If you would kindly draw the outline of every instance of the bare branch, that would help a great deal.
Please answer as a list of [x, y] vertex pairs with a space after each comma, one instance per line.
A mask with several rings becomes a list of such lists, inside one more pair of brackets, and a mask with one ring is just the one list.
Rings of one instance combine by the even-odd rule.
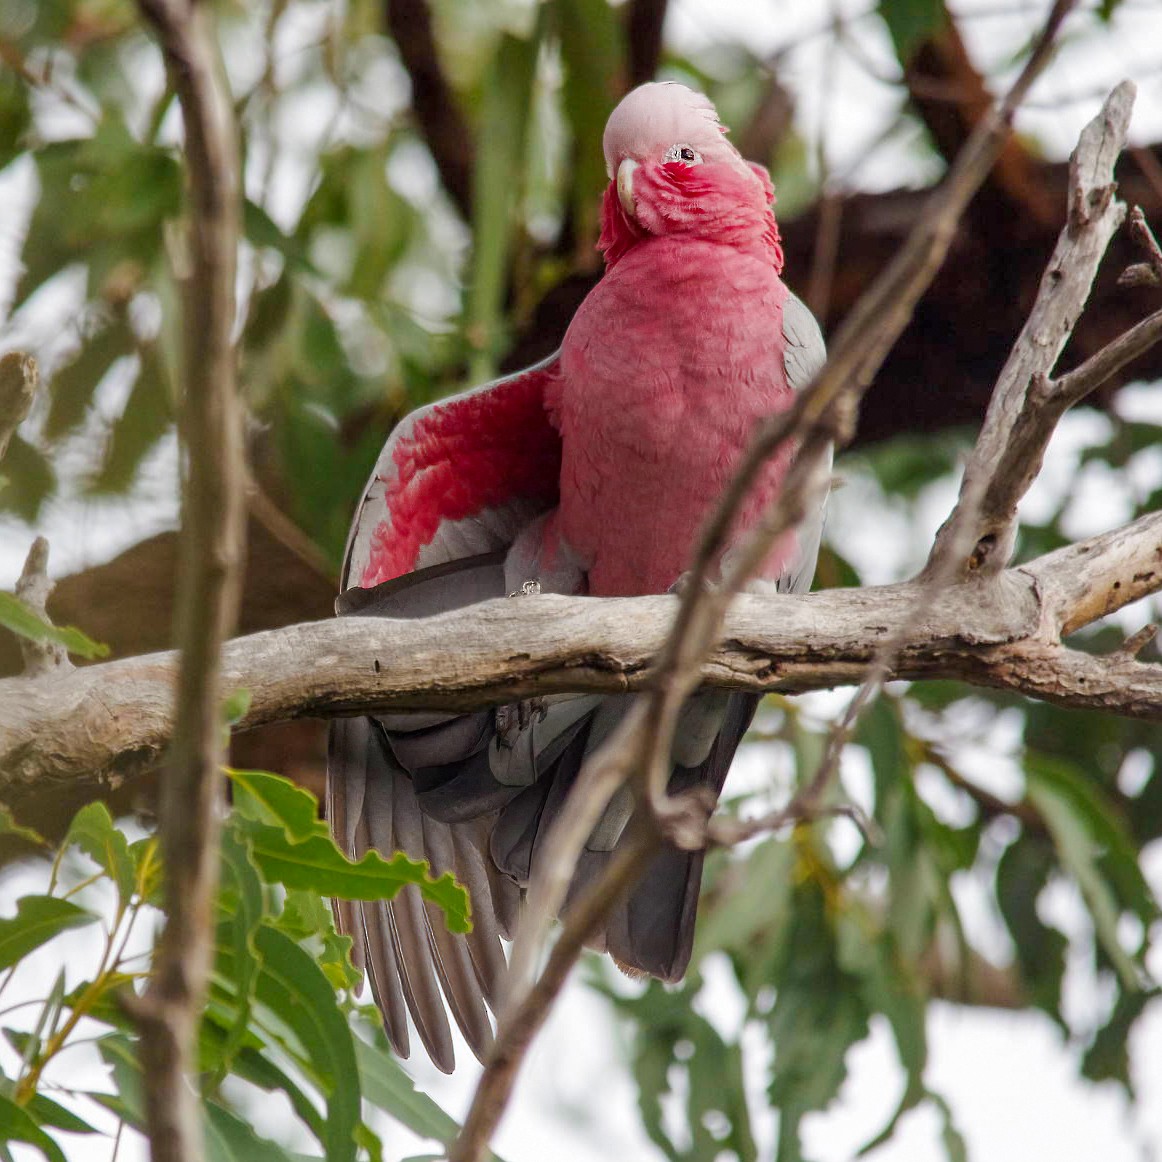
[[199, 1107], [189, 1076], [196, 1073], [196, 1041], [211, 954], [212, 903], [217, 881], [220, 772], [224, 754], [220, 709], [221, 645], [236, 621], [245, 531], [245, 470], [242, 415], [236, 395], [232, 330], [235, 319], [235, 282], [240, 210], [240, 180], [236, 129], [213, 34], [209, 6], [192, 0], [140, 0], [141, 11], [161, 44], [168, 77], [182, 109], [189, 197], [190, 274], [184, 290], [184, 395], [180, 429], [190, 459], [185, 487], [177, 599], [177, 636], [181, 649], [173, 733], [162, 792], [159, 830], [165, 869], [165, 927], [155, 949], [153, 975], [144, 995], [127, 998], [141, 1032], [147, 1125], [154, 1162], [196, 1162], [202, 1155]]
[[35, 359], [26, 353], [14, 351], [0, 357], [0, 460], [4, 456], [12, 436], [27, 416], [39, 385], [39, 370]]
[[[54, 586], [47, 574], [49, 543], [44, 537], [37, 537], [32, 544], [15, 588], [15, 594], [44, 621], [51, 623], [45, 606]], [[74, 669], [64, 645], [50, 641], [37, 641], [21, 637], [20, 643], [24, 664], [24, 677], [32, 678], [66, 674]]]
[[[1162, 591], [1162, 512], [1004, 572], [985, 585], [977, 580], [946, 590], [922, 620], [913, 617], [922, 588], [916, 581], [891, 586], [779, 596], [740, 595], [725, 620], [721, 641], [702, 666], [702, 681], [720, 687], [791, 694], [859, 683], [880, 641], [905, 625], [910, 629], [892, 679], [950, 678], [1080, 706], [1162, 720], [1162, 666], [1141, 666], [1134, 690], [1080, 693], [1072, 671], [1106, 662], [1059, 646], [1057, 626], [1071, 631], [1150, 593]], [[642, 691], [674, 617], [675, 598], [591, 599], [543, 595], [524, 604], [501, 599], [433, 618], [402, 621], [352, 618], [306, 623], [234, 639], [223, 650], [222, 688], [249, 690], [251, 703], [240, 730], [281, 720], [403, 709], [468, 710], [551, 693]], [[173, 731], [178, 654], [170, 651], [86, 666], [50, 683], [14, 678], [0, 680], [0, 801], [18, 798], [60, 781], [99, 787], [134, 777], [155, 764]], [[1049, 668], [1037, 675], [1028, 668], [1040, 657]]]
[[944, 558], [962, 575], [972, 569], [999, 570], [1007, 564], [1015, 541], [1017, 505], [1040, 469], [1041, 456], [1064, 406], [1054, 414], [1043, 406], [1053, 390], [1048, 378], [1082, 310], [1101, 259], [1125, 215], [1125, 206], [1113, 198], [1113, 168], [1125, 142], [1135, 89], [1125, 81], [1112, 92], [1098, 116], [1084, 130], [1071, 159], [1070, 204], [1068, 220], [1043, 277], [1037, 300], [998, 380], [978, 441], [965, 471], [957, 507], [938, 534], [925, 571], [930, 577]]

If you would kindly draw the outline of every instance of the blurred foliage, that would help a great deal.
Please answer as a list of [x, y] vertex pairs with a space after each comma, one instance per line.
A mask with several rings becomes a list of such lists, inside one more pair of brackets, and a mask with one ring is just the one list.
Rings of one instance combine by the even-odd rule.
[[[390, 1054], [375, 1010], [354, 1001], [359, 974], [350, 963], [350, 939], [337, 934], [324, 895], [344, 893], [356, 898], [389, 898], [405, 883], [417, 883], [457, 930], [466, 927], [466, 896], [448, 875], [434, 882], [407, 857], [351, 865], [316, 821], [318, 804], [308, 793], [271, 774], [231, 772], [237, 804], [223, 832], [213, 972], [198, 1044], [207, 1162], [298, 1162], [310, 1156], [337, 1162], [384, 1158], [375, 1115], [384, 1113], [421, 1137], [445, 1144], [457, 1130], [456, 1123], [413, 1085]], [[145, 987], [148, 965], [140, 950], [144, 934], [159, 918], [161, 872], [156, 839], [148, 835], [132, 841], [100, 802], [83, 807], [55, 855], [25, 829], [19, 829], [46, 853], [35, 871], [45, 890], [20, 898], [14, 918], [0, 921], [0, 990], [5, 989], [30, 955], [73, 928], [101, 926], [89, 957], [71, 956], [37, 1001], [0, 1009], [0, 1031], [18, 1063], [10, 1074], [0, 1070], [0, 1157], [10, 1159], [7, 1143], [27, 1143], [53, 1162], [65, 1159], [58, 1133], [118, 1139], [124, 1126], [144, 1128], [140, 1067], [135, 1035], [118, 995]], [[296, 1124], [277, 1141], [257, 1135], [251, 1125], [254, 1102], [274, 1093], [285, 1099]], [[85, 1043], [97, 1049], [104, 1084], [82, 1087], [70, 1083], [57, 1058]], [[304, 1154], [288, 1146], [292, 1138], [312, 1140], [320, 1153]], [[13, 827], [8, 816], [0, 816], [0, 833]]]
[[[776, 1110], [779, 1162], [803, 1157], [803, 1121], [842, 1094], [850, 1050], [878, 1026], [890, 1030], [906, 1082], [897, 1110], [885, 1110], [882, 1136], [922, 1103], [939, 1113], [948, 1158], [965, 1157], [962, 1129], [926, 1081], [928, 1011], [933, 995], [1040, 1010], [1059, 1027], [1086, 1078], [1132, 1087], [1127, 1044], [1157, 988], [1146, 967], [1160, 930], [1157, 903], [1142, 874], [1142, 851], [1162, 835], [1162, 773], [1157, 729], [942, 682], [892, 688], [867, 715], [848, 755], [843, 792], [864, 800], [884, 839], [871, 845], [840, 821], [711, 856], [694, 963], [682, 986], [630, 988], [599, 961], [591, 971], [629, 1030], [644, 1128], [665, 1156], [684, 1159], [757, 1158], [761, 1118]], [[409, 81], [376, 5], [312, 0], [219, 1], [215, 6], [241, 130], [246, 193], [239, 335], [254, 468], [262, 483], [336, 566], [356, 496], [392, 422], [413, 406], [489, 373], [545, 294], [568, 275], [594, 271], [603, 122], [622, 90], [627, 54], [622, 13], [602, 0], [433, 0], [441, 64], [475, 141], [473, 203], [465, 215], [447, 195], [409, 98]], [[58, 493], [66, 451], [82, 448], [88, 493], [131, 494], [150, 458], [168, 455], [176, 405], [176, 286], [184, 199], [174, 98], [129, 0], [6, 0], [0, 17], [0, 171], [22, 170], [36, 189], [8, 325], [50, 373], [51, 388], [7, 453], [0, 506], [31, 522]], [[239, 776], [223, 849], [216, 972], [200, 1045], [209, 1158], [296, 1158], [249, 1128], [255, 1094], [282, 1094], [303, 1131], [328, 1158], [379, 1157], [370, 1111], [382, 1109], [423, 1136], [445, 1142], [455, 1126], [391, 1060], [375, 1015], [352, 1000], [353, 973], [319, 894], [418, 877], [457, 927], [466, 921], [458, 890], [397, 861], [357, 870], [344, 862], [314, 822], [314, 807], [268, 776]], [[80, 1111], [93, 1100], [133, 1127], [141, 1123], [136, 1050], [114, 994], [141, 981], [143, 962], [123, 960], [131, 925], [157, 902], [156, 850], [87, 807], [61, 850], [80, 848], [114, 889], [115, 903], [63, 875], [75, 857], [58, 854], [49, 888], [0, 925], [0, 969], [71, 927], [104, 923], [104, 952], [76, 988], [53, 982], [30, 1020], [3, 1029], [20, 1067], [0, 1084], [0, 1136], [63, 1157], [56, 1133], [94, 1134]], [[1080, 454], [1077, 475], [1021, 529], [1020, 560], [1069, 542], [1086, 487], [1113, 478], [1125, 516], [1161, 507], [1156, 427], [1115, 414]], [[869, 510], [903, 524], [920, 550], [925, 516], [947, 494], [968, 435], [955, 432], [878, 447], [841, 468]], [[666, 73], [707, 88], [738, 139], [762, 101], [770, 65], [741, 42], [664, 58]], [[758, 722], [779, 796], [813, 772], [827, 727], [790, 703], [771, 699]], [[94, 1023], [111, 1090], [62, 1096], [39, 1083], [84, 1018]], [[938, 0], [881, 0], [869, 19], [903, 64], [945, 12]], [[813, 145], [793, 126], [771, 147], [782, 212], [807, 205], [818, 192]], [[981, 961], [962, 913], [966, 891], [984, 897], [1002, 947], [991, 993], [975, 984]], [[704, 991], [723, 965], [745, 1015], [733, 1031], [707, 1018]], [[856, 585], [865, 579], [856, 563], [829, 545], [820, 560], [819, 585]], [[1062, 1003], [1066, 969], [1089, 976], [1095, 1008], [1081, 1014]], [[1111, 649], [1121, 636], [1108, 626], [1078, 636], [1085, 649]], [[311, 865], [295, 879], [290, 866], [309, 849]], [[1094, 20], [1113, 18], [1117, 0], [1103, 0]], [[0, 811], [0, 836], [16, 826]]]

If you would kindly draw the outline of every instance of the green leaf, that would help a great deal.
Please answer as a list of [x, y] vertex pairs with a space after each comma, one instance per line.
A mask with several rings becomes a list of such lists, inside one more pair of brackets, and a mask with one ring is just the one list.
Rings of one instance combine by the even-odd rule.
[[552, 7], [556, 22], [565, 72], [562, 98], [573, 137], [571, 157], [573, 203], [571, 207], [574, 233], [593, 247], [597, 238], [602, 191], [607, 183], [602, 142], [606, 120], [621, 95], [618, 85], [623, 65], [624, 36], [619, 13], [605, 0], [556, 0]]
[[310, 793], [279, 776], [258, 772], [231, 771], [235, 811], [244, 821], [243, 830], [254, 861], [264, 879], [328, 896], [362, 900], [391, 899], [405, 884], [416, 884], [424, 897], [442, 909], [450, 932], [470, 931], [470, 907], [468, 896], [450, 873], [433, 880], [426, 863], [412, 860], [400, 853], [387, 860], [371, 851], [356, 864], [347, 859], [331, 838], [325, 823], [318, 818], [317, 800]]
[[295, 1113], [321, 1144], [325, 1145], [326, 1131], [325, 1124], [314, 1105], [301, 1088], [286, 1072], [259, 1049], [247, 1046], [235, 1057], [232, 1067], [232, 1074], [270, 1093], [279, 1092], [285, 1094]]
[[900, 63], [906, 66], [920, 44], [943, 25], [948, 18], [943, 0], [879, 0], [878, 11], [887, 26]]
[[500, 343], [500, 326], [517, 200], [523, 181], [529, 113], [532, 107], [536, 64], [544, 24], [543, 9], [536, 20], [536, 32], [528, 40], [504, 34], [492, 59], [490, 74], [485, 83], [478, 140], [488, 145], [477, 150], [473, 189], [473, 253], [463, 329], [471, 352], [471, 378], [477, 382], [491, 377]]
[[135, 347], [134, 338], [124, 318], [113, 321], [85, 339], [69, 363], [56, 372], [50, 383], [51, 402], [44, 427], [45, 438], [54, 440], [76, 428], [84, 418], [98, 386], [116, 362], [133, 354]]
[[1110, 883], [1099, 869], [1099, 857], [1104, 853], [1094, 838], [1095, 818], [1080, 809], [1077, 800], [1061, 790], [1061, 784], [1051, 776], [1055, 768], [1049, 764], [1039, 764], [1027, 772], [1027, 796], [1044, 820], [1051, 834], [1062, 865], [1072, 874], [1080, 888], [1093, 921], [1098, 942], [1116, 969], [1124, 987], [1132, 991], [1138, 990], [1142, 984], [1139, 966], [1122, 945], [1117, 932], [1119, 916], [1118, 904]]
[[275, 1013], [299, 1041], [328, 1098], [323, 1145], [329, 1162], [355, 1159], [355, 1130], [360, 1118], [360, 1083], [352, 1034], [344, 1014], [339, 1010], [334, 990], [320, 968], [303, 949], [268, 924], [262, 924], [255, 933], [255, 945], [263, 963], [255, 988], [257, 1000]]
[[128, 904], [136, 889], [136, 869], [125, 834], [116, 827], [106, 805], [98, 800], [81, 808], [74, 817], [64, 841], [65, 845], [76, 845], [105, 871], [117, 886], [122, 906]]
[[134, 865], [136, 894], [145, 902], [160, 907], [163, 885], [162, 868], [157, 837], [153, 835], [135, 841], [129, 848]]
[[56, 487], [56, 474], [42, 451], [28, 442], [17, 433], [11, 436], [0, 474], [0, 509], [15, 513], [28, 523], [34, 523], [39, 516], [41, 505]]
[[376, 1043], [372, 1044], [358, 1037], [354, 1039], [357, 1060], [364, 1096], [370, 1103], [393, 1117], [418, 1135], [448, 1144], [458, 1133], [458, 1123], [429, 1097], [416, 1089], [415, 1085], [386, 1046], [381, 1030], [376, 1030]]
[[218, 903], [217, 942], [229, 947], [233, 969], [231, 977], [237, 1009], [236, 1019], [230, 1028], [218, 1055], [218, 1068], [223, 1072], [231, 1066], [233, 1056], [241, 1046], [250, 1024], [250, 1005], [258, 975], [261, 970], [261, 957], [255, 945], [255, 934], [266, 913], [263, 886], [237, 822], [232, 818], [222, 832], [221, 845], [222, 872]]
[[7, 805], [0, 803], [0, 837], [9, 836], [43, 848], [49, 846], [48, 842], [33, 829], [18, 823]]
[[99, 917], [66, 900], [48, 896], [24, 896], [17, 903], [17, 916], [7, 919], [0, 919], [0, 969], [9, 968], [29, 953], [68, 929], [81, 927], [95, 922]]
[[772, 978], [778, 993], [768, 1021], [776, 1055], [767, 1094], [780, 1112], [778, 1157], [781, 1162], [797, 1162], [802, 1156], [798, 1127], [808, 1112], [824, 1109], [833, 1100], [846, 1076], [846, 1052], [868, 1034], [868, 1013], [859, 989], [859, 980], [842, 967], [824, 893], [819, 883], [811, 879], [796, 890], [794, 912], [783, 940], [777, 974]]
[[74, 627], [53, 627], [14, 594], [0, 591], [0, 624], [18, 636], [35, 641], [50, 641], [63, 646], [71, 653], [87, 658], [106, 657], [109, 652], [108, 646], [94, 641]]
[[1067, 1032], [1061, 1012], [1061, 992], [1068, 942], [1062, 933], [1046, 925], [1038, 915], [1037, 900], [1055, 866], [1052, 850], [1045, 837], [1024, 835], [1006, 848], [996, 868], [996, 897], [1000, 911], [1014, 942], [1023, 980], [1033, 1003]]
[[11, 70], [0, 71], [0, 171], [25, 150], [24, 138], [31, 125], [31, 112], [29, 102], [29, 87]]
[[83, 1134], [95, 1134], [100, 1132], [80, 1117], [43, 1094], [38, 1093], [31, 1098], [26, 1107], [28, 1111], [40, 1125], [53, 1127], [70, 1133]]
[[138, 347], [140, 364], [137, 376], [122, 413], [114, 425], [99, 469], [89, 485], [89, 491], [96, 494], [120, 494], [129, 490], [144, 459], [170, 430], [174, 421], [174, 397], [164, 362], [156, 344], [150, 343]]
[[208, 1162], [295, 1162], [304, 1156], [290, 1153], [269, 1140], [258, 1137], [250, 1126], [237, 1115], [216, 1101], [204, 1102], [205, 1121], [205, 1156]]
[[335, 988], [356, 990], [363, 976], [353, 965], [351, 959], [352, 939], [348, 936], [341, 935], [336, 931], [332, 909], [320, 895], [309, 891], [289, 890], [286, 895], [282, 912], [274, 921], [275, 926], [297, 942], [306, 943]]
[[67, 1162], [64, 1154], [61, 1149], [40, 1127], [30, 1110], [20, 1106], [6, 1096], [0, 1094], [0, 1142], [24, 1142], [38, 1149], [51, 1162]]
[[229, 693], [223, 701], [222, 716], [226, 725], [231, 726], [235, 725], [241, 721], [249, 711], [252, 698], [250, 690], [246, 688], [240, 688]]

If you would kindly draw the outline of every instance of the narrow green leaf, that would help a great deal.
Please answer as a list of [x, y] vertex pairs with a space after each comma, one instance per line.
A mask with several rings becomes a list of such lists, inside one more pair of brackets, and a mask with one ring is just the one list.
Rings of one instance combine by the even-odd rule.
[[1062, 864], [1075, 878], [1091, 915], [1098, 941], [1117, 971], [1125, 988], [1135, 992], [1143, 986], [1140, 967], [1122, 945], [1118, 933], [1119, 907], [1109, 881], [1103, 875], [1098, 864], [1103, 851], [1095, 840], [1092, 828], [1093, 820], [1080, 812], [1076, 803], [1048, 778], [1046, 767], [1027, 771], [1027, 796], [1044, 820], [1049, 829]]
[[597, 238], [601, 195], [607, 180], [602, 143], [605, 123], [621, 94], [617, 87], [622, 74], [624, 37], [621, 16], [606, 0], [555, 0], [553, 10], [557, 25], [564, 68], [563, 103], [573, 137], [571, 161], [573, 232], [592, 246]]
[[38, 1093], [28, 1103], [26, 1108], [39, 1124], [71, 1133], [82, 1134], [97, 1134], [99, 1131], [77, 1115], [46, 1096]]
[[250, 1005], [256, 981], [262, 965], [261, 958], [255, 944], [255, 934], [266, 913], [263, 886], [256, 868], [250, 858], [247, 843], [240, 835], [237, 821], [233, 819], [223, 830], [221, 840], [222, 871], [218, 905], [217, 941], [230, 947], [233, 970], [231, 976], [237, 1007], [237, 1016], [221, 1048], [218, 1067], [224, 1071], [232, 1066], [232, 1058], [241, 1046], [250, 1024]]
[[257, 1136], [251, 1127], [236, 1114], [216, 1101], [206, 1101], [204, 1105], [206, 1159], [210, 1162], [297, 1162], [305, 1156], [290, 1153], [273, 1142]]
[[134, 893], [136, 885], [136, 869], [125, 834], [116, 827], [106, 805], [98, 800], [81, 808], [74, 817], [64, 841], [66, 845], [76, 845], [105, 871], [117, 886], [122, 906], [126, 905]]
[[15, 513], [28, 523], [36, 522], [43, 502], [55, 490], [57, 481], [54, 469], [42, 450], [29, 443], [17, 432], [11, 437], [0, 473], [0, 509]]
[[258, 772], [231, 771], [235, 811], [245, 822], [243, 828], [255, 864], [267, 882], [279, 882], [290, 888], [309, 890], [327, 896], [365, 900], [391, 899], [405, 884], [416, 884], [425, 898], [440, 907], [451, 932], [470, 931], [470, 907], [468, 896], [450, 873], [433, 880], [426, 863], [412, 860], [400, 853], [387, 860], [372, 851], [357, 863], [350, 862], [332, 840], [324, 822], [318, 818], [317, 800], [311, 794], [279, 776]]
[[529, 116], [532, 105], [537, 56], [544, 23], [543, 11], [536, 21], [536, 32], [528, 40], [504, 34], [492, 59], [490, 75], [485, 83], [479, 138], [487, 146], [477, 150], [473, 190], [474, 244], [464, 326], [471, 357], [471, 377], [477, 381], [489, 378], [495, 366], [517, 198], [522, 187]]
[[256, 986], [256, 997], [279, 1016], [301, 1043], [327, 1094], [324, 1145], [329, 1162], [353, 1162], [355, 1155], [355, 1131], [360, 1119], [360, 1082], [352, 1034], [345, 1016], [338, 1008], [334, 990], [320, 968], [304, 950], [275, 928], [263, 923], [255, 935], [255, 945], [264, 962]]
[[389, 1114], [417, 1134], [447, 1144], [458, 1134], [459, 1124], [429, 1097], [416, 1089], [414, 1083], [382, 1041], [382, 1034], [377, 1030], [377, 1044], [372, 1044], [358, 1037], [353, 1039], [364, 1096], [372, 1105]]
[[0, 969], [8, 968], [32, 951], [66, 930], [87, 925], [96, 921], [99, 917], [68, 901], [50, 896], [26, 896], [17, 901], [17, 916], [7, 919], [0, 919]]
[[134, 339], [127, 322], [119, 318], [86, 339], [71, 361], [55, 373], [50, 384], [51, 401], [44, 428], [46, 439], [54, 440], [76, 428], [84, 418], [98, 386], [117, 361], [131, 355], [134, 350]]
[[21, 600], [11, 593], [0, 591], [0, 624], [18, 636], [37, 641], [50, 641], [62, 645], [71, 653], [87, 658], [106, 657], [109, 652], [109, 647], [94, 641], [74, 627], [57, 627], [49, 624]]
[[4, 804], [0, 803], [0, 836], [10, 836], [42, 848], [49, 847], [48, 842], [33, 829], [18, 823], [15, 819], [10, 809]]
[[26, 1143], [36, 1148], [51, 1162], [67, 1162], [64, 1154], [55, 1141], [41, 1129], [30, 1110], [18, 1105], [9, 1098], [0, 1094], [0, 1141]]
[[174, 420], [174, 398], [163, 360], [156, 344], [150, 343], [138, 347], [140, 364], [137, 376], [122, 413], [114, 424], [100, 467], [89, 485], [89, 491], [96, 494], [122, 494], [130, 488], [142, 462], [172, 427]]

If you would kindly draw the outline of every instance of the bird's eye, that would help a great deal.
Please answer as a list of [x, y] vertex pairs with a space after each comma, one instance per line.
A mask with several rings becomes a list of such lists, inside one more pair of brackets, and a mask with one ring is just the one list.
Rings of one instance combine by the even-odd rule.
[[688, 145], [677, 144], [670, 147], [665, 156], [665, 162], [678, 161], [688, 165], [700, 164], [703, 159], [697, 151]]

